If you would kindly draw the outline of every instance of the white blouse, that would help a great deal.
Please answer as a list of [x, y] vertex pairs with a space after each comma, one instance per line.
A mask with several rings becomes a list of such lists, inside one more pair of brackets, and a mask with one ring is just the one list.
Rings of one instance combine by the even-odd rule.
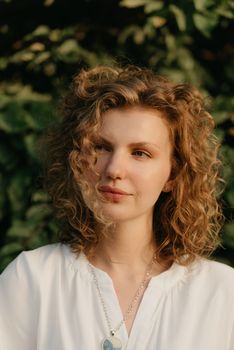
[[[21, 253], [5, 270], [0, 277], [0, 350], [101, 350], [101, 344], [104, 338], [109, 335], [109, 331], [103, 310], [88, 262], [83, 253], [76, 257], [67, 246], [60, 244], [52, 244], [30, 251]], [[124, 323], [116, 334], [126, 350], [234, 350], [234, 269], [223, 264], [203, 259], [199, 259], [188, 268], [174, 263], [170, 269], [151, 279], [145, 292], [136, 316], [129, 339]], [[122, 318], [121, 310], [113, 286], [111, 278], [102, 270], [95, 268], [101, 292], [107, 308], [111, 324], [113, 328], [117, 326]]]

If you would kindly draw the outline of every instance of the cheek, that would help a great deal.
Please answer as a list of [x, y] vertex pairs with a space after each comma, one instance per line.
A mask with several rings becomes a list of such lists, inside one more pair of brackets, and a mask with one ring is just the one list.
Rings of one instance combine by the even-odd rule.
[[148, 169], [146, 168], [142, 170], [139, 174], [137, 181], [139, 188], [141, 188], [141, 192], [146, 192], [146, 190], [148, 194], [152, 194], [152, 196], [155, 196], [156, 194], [160, 194], [165, 184], [168, 180], [170, 176], [171, 168], [170, 163], [165, 163], [167, 164], [162, 165], [159, 167], [155, 167], [155, 169]]
[[94, 165], [93, 169], [96, 176], [101, 176], [105, 169], [106, 165], [108, 161], [108, 157], [103, 155], [102, 155], [98, 157], [95, 164]]
[[90, 160], [90, 164], [87, 168], [84, 174], [85, 174], [86, 180], [87, 180], [93, 184], [95, 184], [100, 178], [105, 168], [106, 161], [105, 161], [104, 157], [99, 157], [95, 162], [92, 158], [92, 164]]

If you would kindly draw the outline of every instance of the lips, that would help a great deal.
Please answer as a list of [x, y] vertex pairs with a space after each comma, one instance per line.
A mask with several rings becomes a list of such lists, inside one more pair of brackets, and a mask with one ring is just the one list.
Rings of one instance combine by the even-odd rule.
[[116, 188], [109, 186], [100, 186], [99, 189], [99, 191], [106, 193], [109, 193], [121, 195], [128, 195], [130, 194], [118, 188]]

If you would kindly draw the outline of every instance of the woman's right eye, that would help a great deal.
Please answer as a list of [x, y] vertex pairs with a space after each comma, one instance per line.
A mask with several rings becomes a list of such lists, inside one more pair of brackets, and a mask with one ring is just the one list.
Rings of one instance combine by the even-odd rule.
[[99, 152], [103, 152], [108, 151], [106, 152], [110, 151], [110, 147], [102, 143], [98, 143], [94, 145], [95, 151]]

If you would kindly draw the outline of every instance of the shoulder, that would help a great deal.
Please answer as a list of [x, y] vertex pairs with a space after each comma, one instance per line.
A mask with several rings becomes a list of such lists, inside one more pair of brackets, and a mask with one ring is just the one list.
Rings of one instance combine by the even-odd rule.
[[71, 253], [69, 248], [62, 244], [58, 243], [44, 246], [33, 250], [21, 252], [6, 268], [3, 272], [0, 277], [0, 281], [7, 278], [11, 276], [17, 276], [23, 279], [29, 277], [36, 278], [37, 274], [43, 274], [43, 271], [58, 268], [65, 260], [69, 260]]
[[63, 265], [65, 266], [64, 261], [69, 260], [65, 257], [72, 255], [68, 247], [61, 244], [52, 244], [29, 251], [25, 251], [19, 254], [6, 268], [0, 276], [0, 337], [1, 341], [5, 342], [4, 349], [27, 349], [35, 349], [34, 339], [32, 335], [35, 330], [34, 326], [37, 324], [38, 313], [42, 306], [42, 299], [48, 292], [53, 299], [55, 290], [59, 290], [60, 285], [55, 283], [55, 276], [59, 275]]
[[195, 263], [197, 270], [198, 274], [202, 277], [202, 276], [208, 278], [210, 282], [213, 281], [216, 283], [222, 282], [225, 283], [234, 283], [234, 269], [231, 267], [223, 263], [217, 261], [206, 259], [200, 259]]
[[199, 259], [187, 268], [187, 280], [192, 287], [198, 292], [209, 294], [223, 295], [230, 299], [234, 297], [234, 269], [226, 264], [212, 260], [204, 259]]

